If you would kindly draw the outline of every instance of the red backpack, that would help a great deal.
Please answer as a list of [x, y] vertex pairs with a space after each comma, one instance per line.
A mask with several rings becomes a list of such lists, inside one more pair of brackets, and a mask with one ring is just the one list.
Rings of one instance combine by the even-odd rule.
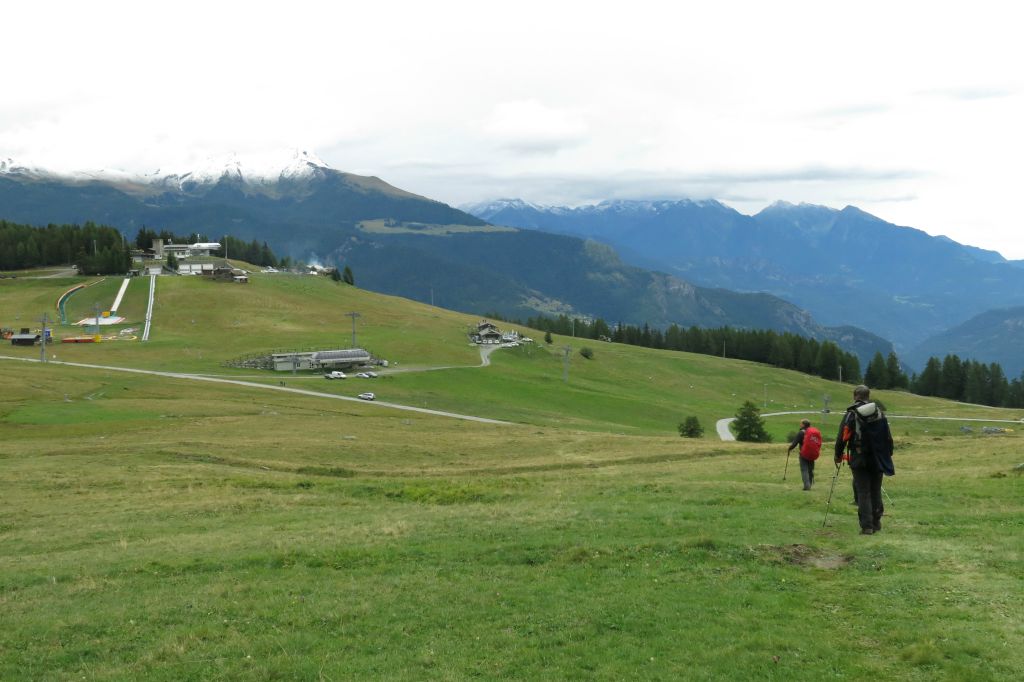
[[809, 461], [814, 461], [819, 458], [822, 441], [821, 431], [814, 427], [807, 427], [805, 431], [800, 451], [800, 456]]

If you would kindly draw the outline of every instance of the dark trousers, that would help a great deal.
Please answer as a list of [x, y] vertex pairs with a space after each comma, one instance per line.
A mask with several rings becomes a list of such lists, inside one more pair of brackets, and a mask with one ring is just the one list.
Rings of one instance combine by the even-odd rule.
[[814, 482], [814, 470], [815, 462], [807, 460], [802, 457], [798, 457], [799, 461], [804, 490], [809, 490]]
[[884, 511], [881, 488], [883, 475], [880, 471], [874, 471], [866, 469], [851, 469], [853, 476], [853, 484], [857, 501], [859, 522], [862, 529], [871, 528], [876, 529], [880, 528], [880, 521]]

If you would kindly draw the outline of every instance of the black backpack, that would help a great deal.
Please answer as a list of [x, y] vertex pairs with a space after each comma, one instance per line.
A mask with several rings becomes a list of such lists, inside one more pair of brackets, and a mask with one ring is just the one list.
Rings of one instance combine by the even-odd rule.
[[873, 458], [879, 471], [891, 477], [895, 472], [892, 458], [893, 452], [891, 432], [886, 417], [876, 404], [872, 402], [850, 408], [855, 418], [855, 443], [858, 451], [864, 458]]

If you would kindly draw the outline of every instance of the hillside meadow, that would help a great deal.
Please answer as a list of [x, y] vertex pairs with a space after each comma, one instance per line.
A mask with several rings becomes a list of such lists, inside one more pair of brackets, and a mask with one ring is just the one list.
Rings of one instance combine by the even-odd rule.
[[[961, 423], [895, 419], [897, 476], [885, 480], [888, 507], [882, 534], [859, 537], [847, 470], [840, 470], [827, 525], [823, 526], [832, 468], [823, 457], [814, 490], [802, 492], [793, 460], [784, 482], [785, 436], [799, 416], [769, 418], [774, 445], [717, 442], [712, 426], [749, 398], [770, 411], [819, 410], [824, 393], [840, 411], [851, 387], [750, 363], [568, 339], [495, 351], [487, 368], [464, 334], [475, 318], [308, 278], [256, 277], [249, 288], [223, 284], [214, 303], [204, 297], [215, 284], [192, 278], [160, 278], [153, 341], [53, 347], [57, 360], [228, 376], [350, 395], [371, 386], [382, 400], [502, 419], [509, 425], [487, 424], [249, 387], [61, 365], [0, 360], [4, 397], [0, 407], [0, 607], [0, 679], [64, 680], [181, 679], [783, 679], [1012, 680], [1024, 669], [1024, 484], [1020, 430], [990, 435], [960, 431]], [[396, 368], [460, 367], [337, 382], [224, 368], [223, 359], [278, 347], [349, 345], [353, 309], [361, 345], [399, 363]], [[64, 281], [0, 280], [0, 322], [34, 316]], [[893, 393], [880, 393], [892, 413], [1014, 420], [1016, 413]], [[679, 439], [675, 425], [694, 413], [707, 429], [703, 440]], [[102, 284], [75, 295], [82, 310], [113, 294]], [[38, 357], [39, 349], [4, 349], [0, 356]], [[560, 348], [573, 346], [566, 383]], [[584, 343], [595, 351], [589, 362], [577, 354]], [[145, 304], [140, 281], [128, 293]]]
[[[352, 327], [348, 312], [359, 312], [356, 322], [357, 344], [391, 363], [389, 371], [371, 387], [382, 400], [518, 422], [553, 425], [626, 434], [671, 435], [686, 416], [698, 416], [709, 438], [715, 438], [714, 421], [734, 415], [745, 400], [751, 400], [767, 413], [801, 411], [829, 431], [837, 426], [837, 414], [821, 415], [825, 395], [838, 413], [849, 403], [852, 386], [754, 363], [555, 336], [550, 346], [542, 342], [542, 333], [499, 322], [503, 328], [518, 328], [539, 342], [494, 352], [490, 367], [481, 368], [481, 355], [465, 334], [480, 318], [340, 285], [325, 278], [252, 273], [250, 285], [210, 282], [198, 277], [159, 277], [150, 340], [51, 346], [47, 357], [63, 361], [221, 376], [351, 395], [369, 389], [359, 381], [325, 382], [319, 373], [274, 373], [225, 367], [225, 362], [238, 357], [280, 350], [343, 348], [351, 346]], [[63, 292], [81, 279], [0, 280], [0, 324], [37, 319]], [[1024, 412], [963, 405], [898, 392], [878, 392], [890, 414], [1021, 420]], [[67, 304], [68, 320], [79, 320], [111, 305], [121, 278], [108, 278], [73, 295]], [[102, 328], [104, 335], [116, 336], [121, 329], [142, 330], [149, 278], [132, 281], [119, 312], [127, 317], [125, 324]], [[776, 441], [785, 440], [803, 414], [769, 418], [769, 429]], [[6, 348], [4, 353], [16, 357], [39, 357], [39, 349]], [[59, 326], [54, 332], [57, 337], [81, 333], [80, 327]], [[914, 433], [942, 427], [938, 422], [913, 427]], [[594, 352], [591, 361], [578, 354], [585, 346]], [[442, 367], [444, 371], [409, 371]]]

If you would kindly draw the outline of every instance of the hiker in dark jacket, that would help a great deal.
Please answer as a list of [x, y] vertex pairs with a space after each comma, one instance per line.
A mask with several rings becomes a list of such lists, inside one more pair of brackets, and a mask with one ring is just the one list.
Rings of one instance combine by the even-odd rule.
[[801, 427], [787, 450], [787, 457], [794, 448], [798, 448], [799, 461], [804, 490], [810, 490], [814, 481], [814, 465], [819, 453], [822, 439], [820, 432], [812, 427], [809, 420], [805, 419], [801, 421]]
[[[884, 512], [881, 488], [883, 473], [891, 476], [894, 472], [892, 462], [893, 443], [887, 420], [875, 403], [869, 402], [871, 392], [867, 386], [859, 385], [853, 390], [854, 404], [848, 407], [840, 426], [836, 441], [834, 459], [836, 466], [840, 465], [845, 451], [848, 455], [856, 496], [861, 533], [869, 535], [881, 530], [881, 518]], [[870, 433], [865, 431], [867, 422], [871, 424]]]

